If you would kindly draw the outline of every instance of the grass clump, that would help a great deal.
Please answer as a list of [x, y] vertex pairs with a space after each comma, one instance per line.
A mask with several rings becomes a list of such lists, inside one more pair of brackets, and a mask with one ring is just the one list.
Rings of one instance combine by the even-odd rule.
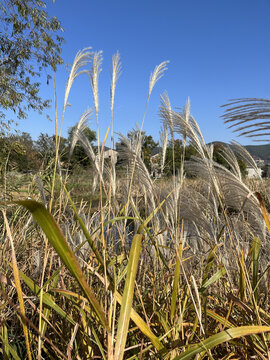
[[[206, 144], [187, 103], [182, 113], [173, 111], [167, 96], [163, 96], [160, 112], [163, 126], [161, 165], [163, 169], [169, 133], [172, 144], [179, 135], [183, 138], [183, 159], [186, 144], [192, 145], [197, 153], [173, 177], [154, 181], [141, 157], [142, 126], [133, 140], [121, 136], [122, 173], [118, 172], [112, 155], [109, 162], [104, 159], [104, 141], [100, 142], [96, 153], [81, 130], [85, 123], [79, 122], [74, 131], [73, 145], [80, 142], [92, 164], [90, 181], [89, 173], [70, 176], [62, 170], [58, 149], [62, 123], [56, 138], [56, 157], [54, 163], [32, 184], [32, 194], [37, 192], [35, 199], [16, 199], [16, 205], [3, 206], [2, 212], [0, 253], [1, 261], [1, 319], [0, 328], [1, 356], [5, 359], [107, 359], [111, 360], [132, 359], [203, 359], [266, 359], [269, 354], [270, 311], [269, 306], [269, 238], [270, 222], [267, 210], [269, 193], [261, 177], [249, 185], [242, 177], [237, 156], [253, 161], [237, 144], [233, 150], [224, 147], [220, 153], [229, 166], [218, 165], [213, 158], [213, 146]], [[62, 120], [63, 122], [71, 84], [92, 60], [94, 66], [89, 74], [93, 92], [96, 117], [99, 126], [98, 78], [101, 70], [101, 53], [92, 54], [89, 48], [77, 54], [67, 83]], [[111, 94], [111, 130], [113, 127], [113, 109], [116, 86], [121, 67], [119, 53], [113, 59]], [[155, 83], [163, 74], [168, 63], [164, 62], [151, 73], [146, 109]], [[191, 180], [184, 177], [187, 172], [193, 176]]]

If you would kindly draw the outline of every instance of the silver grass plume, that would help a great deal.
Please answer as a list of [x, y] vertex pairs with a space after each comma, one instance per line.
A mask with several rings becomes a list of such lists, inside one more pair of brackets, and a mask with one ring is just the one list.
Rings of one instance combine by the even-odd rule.
[[165, 165], [166, 155], [168, 140], [168, 130], [166, 125], [164, 125], [162, 130], [160, 131], [160, 135], [161, 153], [161, 157], [160, 161], [161, 173], [163, 173], [164, 167]]
[[270, 129], [270, 99], [256, 98], [242, 98], [240, 99], [234, 99], [229, 103], [222, 106], [222, 107], [226, 107], [225, 113], [222, 117], [225, 123], [229, 125], [229, 128], [232, 128], [234, 132], [240, 133], [238, 136], [244, 136], [252, 138], [260, 138], [266, 136], [269, 138], [257, 140], [258, 141], [269, 141]]
[[[185, 104], [183, 111], [183, 116], [185, 120], [185, 121], [188, 125], [190, 117], [190, 99], [189, 96]], [[186, 136], [184, 133], [184, 148], [186, 144]]]
[[90, 118], [92, 113], [92, 109], [87, 109], [81, 116], [77, 124], [74, 129], [72, 134], [72, 138], [70, 146], [69, 159], [69, 161], [73, 153], [75, 147], [77, 143], [80, 138], [80, 133], [83, 133], [88, 126], [88, 122]]
[[167, 65], [169, 62], [170, 61], [165, 61], [159, 64], [159, 65], [155, 67], [154, 71], [151, 73], [149, 83], [149, 89], [148, 98], [149, 98], [156, 83], [163, 75], [164, 73], [167, 69]]
[[174, 111], [172, 112], [173, 116], [174, 131], [189, 139], [189, 143], [193, 146], [200, 155], [203, 158], [210, 157], [209, 149], [207, 147], [199, 127], [197, 123], [191, 114], [189, 116], [189, 120], [187, 123], [186, 118], [186, 114], [180, 113]]
[[[186, 163], [186, 167], [190, 173], [199, 177], [208, 189], [208, 193], [212, 196], [216, 198], [217, 203], [220, 202], [220, 205], [225, 209], [233, 209], [240, 214], [243, 210], [248, 215], [254, 227], [254, 231], [261, 236], [264, 232], [264, 223], [260, 212], [260, 208], [256, 196], [242, 180], [239, 176], [225, 167], [208, 159], [202, 159], [198, 157], [194, 157], [193, 160]], [[210, 167], [213, 170], [209, 171]]]
[[102, 69], [101, 70], [102, 58], [102, 51], [94, 52], [94, 53], [92, 57], [92, 68], [89, 74], [91, 84], [94, 100], [94, 104], [96, 113], [100, 112], [99, 111], [99, 107], [98, 90], [98, 81], [99, 75]]
[[170, 129], [170, 131], [172, 142], [174, 141], [173, 124], [173, 119], [171, 106], [169, 98], [167, 92], [164, 92], [161, 96], [161, 102], [160, 111], [160, 115], [164, 125], [165, 126]]
[[114, 103], [115, 94], [115, 90], [117, 82], [118, 81], [121, 74], [121, 68], [120, 55], [118, 51], [117, 51], [115, 55], [113, 55], [112, 62], [112, 73], [111, 80], [110, 97], [111, 103], [110, 101], [111, 107], [111, 113], [113, 113]]
[[[140, 184], [145, 186], [146, 192], [151, 203], [152, 210], [156, 209], [155, 208], [154, 191], [154, 187], [152, 179], [147, 168], [146, 167], [144, 162], [141, 157], [136, 153], [136, 148], [141, 148], [141, 144], [136, 144], [142, 141], [140, 134], [136, 137], [135, 135], [131, 141], [122, 134], [118, 134], [120, 138], [121, 145], [119, 149], [120, 158], [124, 160], [129, 166], [129, 171], [128, 175], [131, 179], [132, 176], [137, 179]], [[134, 172], [131, 171], [134, 169]]]
[[[189, 111], [185, 111], [185, 108], [182, 113], [173, 111], [172, 114], [173, 117], [174, 131], [179, 134], [188, 141], [190, 145], [194, 147], [203, 163], [205, 168], [207, 168], [210, 179], [216, 190], [217, 194], [221, 194], [221, 190], [215, 173], [213, 161], [213, 146], [207, 146], [205, 142], [199, 127], [197, 123]], [[188, 121], [186, 120], [188, 116]]]
[[101, 171], [99, 164], [99, 157], [100, 156], [96, 155], [90, 142], [86, 136], [84, 132], [84, 131], [87, 126], [87, 122], [92, 112], [90, 109], [83, 113], [80, 119], [73, 132], [72, 140], [71, 145], [71, 149], [72, 151], [70, 151], [69, 157], [71, 157], [73, 151], [75, 146], [77, 142], [80, 142], [86, 154], [94, 166], [93, 168], [95, 172], [94, 174], [93, 183], [93, 188], [95, 189], [97, 182], [97, 175], [99, 175], [102, 183], [103, 185], [103, 179]]
[[242, 180], [242, 176], [238, 161], [234, 152], [231, 148], [230, 146], [224, 145], [220, 145], [220, 147], [218, 151], [220, 155], [225, 161], [228, 165], [230, 169], [230, 170], [235, 176], [239, 178], [240, 182]]
[[112, 62], [112, 70], [111, 83], [110, 94], [111, 116], [111, 167], [110, 182], [110, 186], [112, 190], [112, 194], [113, 198], [115, 198], [116, 192], [116, 171], [115, 169], [116, 161], [113, 161], [113, 150], [114, 146], [113, 127], [113, 122], [114, 102], [116, 85], [121, 73], [121, 68], [120, 55], [118, 51], [117, 51], [115, 55], [113, 55]]
[[86, 66], [90, 63], [92, 55], [92, 52], [90, 51], [91, 47], [88, 47], [78, 52], [75, 57], [66, 85], [65, 90], [64, 105], [63, 114], [68, 104], [69, 103], [67, 103], [70, 91], [70, 90], [75, 79], [80, 75], [89, 71], [85, 70], [81, 70], [82, 67]]
[[161, 97], [161, 102], [159, 114], [163, 123], [163, 127], [167, 129], [169, 128], [171, 137], [172, 148], [172, 152], [173, 172], [174, 177], [175, 175], [175, 162], [174, 143], [174, 135], [173, 122], [173, 118], [171, 106], [169, 98], [167, 92], [165, 91]]
[[257, 176], [257, 178], [262, 180], [261, 175], [261, 173], [254, 159], [250, 154], [246, 148], [236, 142], [231, 142], [234, 152], [242, 159], [252, 168], [253, 168]]
[[[98, 150], [98, 154], [100, 158], [100, 149], [99, 128], [99, 106], [98, 85], [98, 81], [99, 75], [101, 71], [102, 57], [102, 51], [94, 52], [94, 53], [92, 57], [92, 68], [89, 74], [92, 90], [94, 100], [94, 104], [96, 115], [97, 132]], [[101, 161], [101, 159], [98, 160]]]

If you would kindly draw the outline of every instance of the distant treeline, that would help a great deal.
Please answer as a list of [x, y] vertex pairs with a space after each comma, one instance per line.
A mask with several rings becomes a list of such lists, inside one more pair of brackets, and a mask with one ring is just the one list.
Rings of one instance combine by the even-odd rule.
[[[30, 134], [25, 131], [20, 134], [12, 134], [0, 137], [0, 159], [1, 167], [9, 171], [29, 172], [44, 169], [52, 164], [55, 157], [56, 147], [55, 135], [50, 136], [46, 133], [41, 133], [37, 140], [33, 140]], [[61, 165], [71, 171], [80, 168], [91, 168], [91, 162], [80, 142], [77, 143], [71, 157], [69, 156], [73, 133], [75, 126], [69, 129], [67, 138], [61, 137], [60, 139], [59, 150]], [[193, 157], [197, 156], [196, 150], [187, 143], [186, 147], [180, 139], [169, 140], [166, 149], [166, 155], [164, 164], [163, 175], [170, 176], [179, 171], [181, 167], [182, 161], [190, 161]], [[148, 170], [151, 172], [154, 161], [160, 162], [158, 156], [162, 154], [162, 149], [152, 136], [142, 132], [142, 147], [141, 155]], [[214, 146], [213, 159], [218, 163], [228, 168], [227, 163], [220, 153], [221, 144], [217, 143]], [[98, 151], [95, 145], [96, 137], [96, 132], [87, 127], [84, 132], [96, 153]], [[239, 158], [239, 164], [243, 175], [245, 175], [246, 169], [246, 164]], [[121, 154], [118, 158], [117, 166], [122, 168]], [[134, 129], [128, 133], [127, 137], [130, 139], [134, 136]], [[121, 141], [116, 144], [116, 150], [121, 149]]]

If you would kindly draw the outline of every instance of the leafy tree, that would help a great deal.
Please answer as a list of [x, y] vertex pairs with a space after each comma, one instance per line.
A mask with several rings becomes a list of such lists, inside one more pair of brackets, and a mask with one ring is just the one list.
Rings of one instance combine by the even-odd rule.
[[[183, 155], [183, 145], [181, 140], [180, 139], [176, 139], [175, 141], [174, 139], [174, 146], [172, 142], [173, 141], [169, 141], [166, 154], [165, 167], [164, 171], [166, 174], [168, 176], [173, 174], [174, 167], [176, 172], [180, 169]], [[174, 156], [173, 154], [174, 151]]]
[[[191, 158], [198, 155], [196, 149], [191, 145], [186, 145], [185, 150], [184, 152], [184, 148], [183, 145], [182, 140], [178, 139], [174, 139], [174, 145], [173, 147], [172, 141], [170, 141], [167, 148], [165, 164], [165, 172], [167, 176], [172, 175], [173, 173], [173, 160], [175, 164], [175, 169], [176, 173], [180, 170], [183, 157], [184, 155], [184, 161], [188, 161], [193, 159]], [[185, 169], [186, 176], [190, 178], [191, 174], [187, 172], [187, 169]], [[173, 155], [173, 149], [174, 151], [174, 158]]]
[[[2, 0], [0, 4], [0, 107], [5, 110], [10, 109], [14, 111], [20, 119], [26, 117], [26, 111], [30, 109], [41, 111], [49, 105], [49, 100], [43, 100], [39, 95], [40, 84], [37, 79], [45, 68], [55, 71], [57, 66], [62, 63], [61, 55], [61, 46], [63, 38], [58, 35], [61, 29], [60, 23], [56, 17], [50, 18], [47, 12], [44, 10], [46, 6], [45, 2], [38, 0]], [[47, 83], [51, 77], [47, 74]], [[1, 112], [2, 119], [5, 113]]]
[[[47, 165], [50, 161], [50, 160], [54, 159], [55, 155], [56, 146], [55, 141], [55, 135], [50, 136], [46, 133], [41, 133], [35, 143], [35, 147], [38, 152], [40, 157], [45, 165]], [[62, 137], [60, 139], [59, 152], [61, 160], [62, 161], [67, 161], [67, 155], [68, 151], [67, 146], [67, 139], [66, 139]]]
[[146, 136], [144, 136], [142, 147], [142, 153], [144, 162], [147, 168], [150, 170], [150, 159], [152, 155], [153, 151], [158, 145], [158, 143], [154, 141], [153, 137], [150, 135]]
[[40, 168], [41, 162], [38, 155], [37, 151], [34, 147], [34, 143], [29, 133], [23, 132], [21, 135], [13, 136], [10, 139], [11, 145], [14, 149], [14, 145], [17, 144], [16, 148], [15, 146], [16, 151], [11, 152], [10, 156], [10, 160], [14, 163], [17, 170], [21, 172], [32, 170], [36, 170]]

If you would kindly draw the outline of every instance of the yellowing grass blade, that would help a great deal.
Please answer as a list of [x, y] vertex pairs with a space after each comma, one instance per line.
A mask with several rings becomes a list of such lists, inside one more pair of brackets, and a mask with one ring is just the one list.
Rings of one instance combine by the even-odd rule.
[[30, 211], [35, 219], [39, 224], [46, 235], [49, 241], [63, 262], [72, 274], [77, 280], [101, 322], [104, 327], [109, 331], [109, 325], [104, 312], [99, 303], [92, 290], [89, 286], [85, 277], [82, 271], [75, 255], [71, 249], [52, 216], [48, 211], [42, 204], [32, 200], [26, 200], [22, 201], [18, 201], [15, 203], [22, 205]]
[[97, 259], [102, 267], [103, 271], [104, 269], [104, 265], [103, 260], [98, 250], [95, 246], [94, 242], [85, 225], [82, 219], [79, 215], [75, 206], [74, 202], [73, 202], [69, 193], [66, 188], [65, 186], [64, 188], [66, 193], [68, 197], [70, 203], [72, 207], [76, 217], [87, 240], [88, 243], [91, 248], [96, 256]]
[[174, 358], [173, 360], [187, 360], [193, 358], [197, 354], [201, 353], [201, 352], [209, 350], [218, 345], [232, 340], [236, 338], [243, 337], [249, 335], [261, 333], [268, 332], [270, 331], [270, 326], [244, 326], [240, 327], [228, 329], [221, 332], [212, 336], [198, 344], [195, 345], [190, 349], [186, 351], [182, 354]]
[[261, 245], [261, 241], [258, 237], [254, 237], [253, 242], [251, 247], [252, 269], [252, 286], [254, 293], [255, 300], [257, 301], [258, 295], [257, 285], [258, 281], [258, 276], [259, 266], [258, 261], [260, 253]]
[[215, 273], [211, 278], [205, 281], [202, 285], [202, 286], [199, 290], [200, 292], [204, 292], [208, 287], [218, 280], [227, 273], [224, 267], [223, 267]]
[[2, 337], [0, 334], [0, 338], [2, 341], [4, 350], [3, 359], [4, 360], [11, 359], [11, 355], [14, 360], [21, 360], [21, 359], [17, 354], [17, 353], [13, 348], [8, 342], [8, 339], [6, 337]]
[[236, 326], [234, 325], [225, 318], [218, 314], [212, 310], [208, 309], [206, 309], [207, 315], [212, 318], [214, 319], [218, 322], [222, 324], [222, 325], [230, 328], [234, 328]]
[[174, 317], [176, 308], [176, 304], [178, 295], [178, 291], [180, 275], [180, 268], [182, 259], [183, 243], [183, 223], [182, 226], [180, 241], [180, 245], [179, 243], [176, 259], [176, 262], [174, 274], [173, 285], [172, 295], [171, 302], [171, 307], [170, 314], [171, 324], [175, 323], [174, 322]]
[[19, 271], [17, 264], [16, 256], [14, 247], [13, 240], [10, 229], [9, 224], [6, 217], [5, 211], [2, 211], [4, 219], [4, 222], [6, 227], [7, 235], [10, 241], [12, 253], [12, 265], [15, 284], [18, 297], [20, 311], [23, 316], [21, 319], [22, 321], [23, 330], [25, 338], [25, 341], [28, 359], [30, 360], [32, 359], [29, 340], [29, 335], [26, 321], [25, 320], [26, 313], [25, 310], [23, 296], [22, 290], [20, 282]]
[[127, 267], [127, 273], [124, 290], [121, 308], [118, 324], [115, 351], [115, 360], [122, 360], [124, 352], [128, 331], [128, 327], [129, 325], [133, 299], [135, 281], [140, 253], [141, 249], [141, 244], [143, 236], [142, 234], [136, 234], [133, 239], [129, 255], [129, 259]]
[[167, 199], [169, 198], [173, 191], [171, 191], [166, 197], [154, 210], [140, 226], [138, 230], [138, 232], [139, 234], [143, 232], [147, 225], [157, 213], [161, 208]]
[[[67, 320], [73, 325], [77, 324], [76, 323], [72, 318], [56, 304], [51, 295], [47, 294], [48, 293], [43, 293], [43, 303], [48, 307], [52, 309], [59, 315]], [[20, 277], [33, 293], [37, 296], [39, 296], [40, 291], [40, 287], [36, 284], [28, 277], [21, 271], [19, 271], [19, 273]]]
[[257, 192], [255, 193], [260, 204], [261, 211], [263, 215], [266, 225], [268, 229], [269, 235], [270, 233], [270, 218], [260, 193]]
[[[154, 334], [146, 323], [134, 309], [132, 307], [130, 317], [132, 320], [140, 330], [152, 343], [155, 348], [159, 351], [166, 350], [164, 346], [160, 340]], [[60, 289], [52, 289], [52, 291], [60, 293], [68, 297], [74, 297], [88, 303], [88, 299], [84, 298], [78, 294], [68, 290]], [[115, 291], [114, 295], [116, 299], [117, 302], [121, 305], [123, 300], [122, 296], [118, 293], [120, 292]], [[86, 304], [84, 310], [87, 311], [88, 307]], [[103, 282], [104, 284], [104, 279]]]

